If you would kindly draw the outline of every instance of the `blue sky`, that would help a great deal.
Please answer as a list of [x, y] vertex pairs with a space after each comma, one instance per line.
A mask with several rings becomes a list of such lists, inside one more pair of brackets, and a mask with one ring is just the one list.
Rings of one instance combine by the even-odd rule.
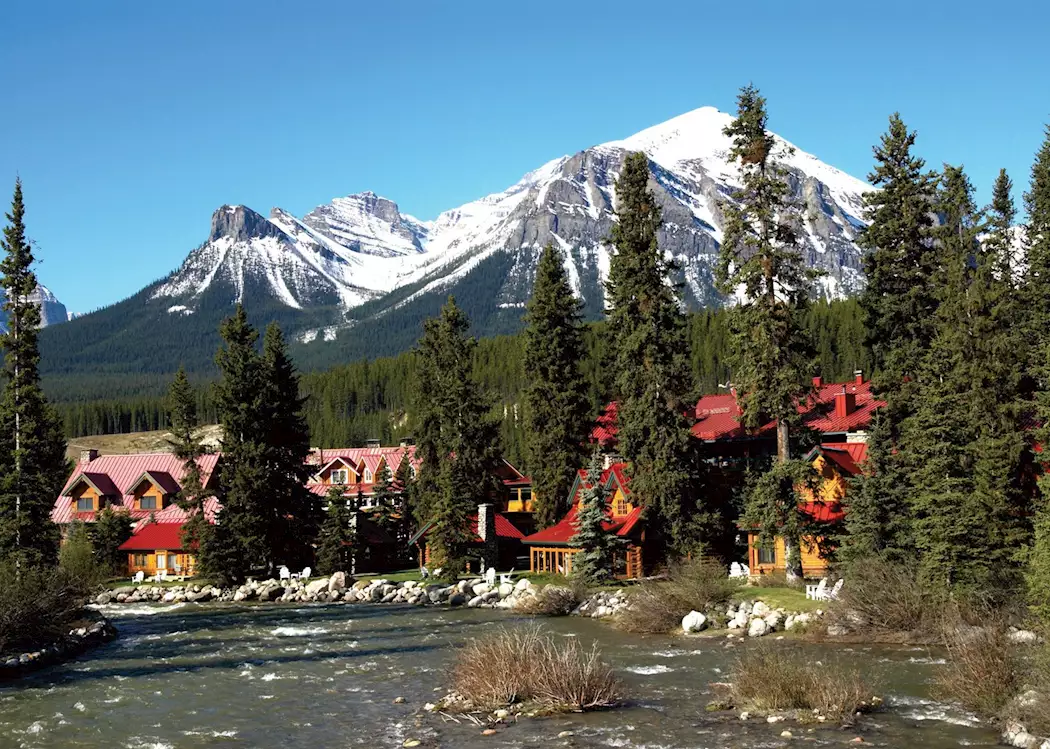
[[36, 0], [5, 6], [0, 24], [0, 200], [5, 206], [16, 172], [24, 179], [29, 235], [38, 242], [39, 276], [73, 311], [86, 312], [125, 297], [176, 267], [207, 235], [211, 212], [222, 203], [245, 204], [265, 214], [276, 204], [299, 215], [336, 196], [370, 189], [397, 201], [404, 211], [423, 218], [508, 186], [550, 158], [625, 136], [701, 105], [731, 111], [738, 87], [753, 81], [769, 99], [772, 129], [833, 165], [863, 178], [871, 167], [871, 149], [894, 109], [919, 133], [919, 151], [931, 166], [964, 162], [984, 202], [999, 166], [1008, 167], [1021, 193], [1050, 112], [1044, 42], [1050, 11], [1040, 2], [820, 2], [678, 3], [600, 2], [295, 2], [55, 2]]

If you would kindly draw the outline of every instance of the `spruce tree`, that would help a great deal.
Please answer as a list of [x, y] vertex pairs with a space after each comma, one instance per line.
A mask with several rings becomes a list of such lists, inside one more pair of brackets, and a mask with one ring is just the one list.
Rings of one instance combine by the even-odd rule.
[[935, 318], [938, 302], [935, 281], [939, 276], [937, 254], [931, 234], [937, 176], [925, 171], [925, 162], [912, 152], [916, 137], [896, 113], [891, 116], [888, 129], [874, 150], [876, 165], [868, 180], [879, 189], [865, 195], [867, 225], [858, 241], [867, 252], [864, 259], [866, 285], [860, 301], [865, 315], [866, 344], [872, 353], [874, 392], [888, 403], [873, 421], [865, 470], [847, 498], [846, 533], [841, 540], [840, 557], [847, 562], [858, 562], [873, 555], [900, 562], [914, 557], [915, 546], [910, 521], [907, 489], [911, 475], [904, 454], [896, 448], [903, 422], [915, 411], [919, 370], [936, 331]]
[[181, 365], [168, 393], [168, 408], [171, 436], [169, 440], [173, 453], [183, 463], [183, 472], [180, 481], [180, 490], [175, 500], [178, 506], [188, 514], [181, 533], [183, 548], [190, 550], [198, 550], [207, 531], [208, 523], [204, 508], [206, 499], [211, 495], [205, 489], [199, 461], [206, 451], [198, 435], [199, 426], [196, 395]]
[[338, 571], [354, 573], [355, 534], [351, 516], [352, 511], [347, 507], [348, 502], [344, 496], [345, 486], [332, 486], [326, 495], [327, 509], [318, 537], [317, 564], [319, 572], [326, 576]]
[[1047, 125], [1045, 137], [1031, 169], [1029, 190], [1024, 193], [1024, 204], [1027, 215], [1027, 221], [1024, 228], [1024, 246], [1026, 270], [1022, 295], [1028, 321], [1028, 333], [1042, 345], [1050, 339], [1050, 257], [1050, 125]]
[[[721, 291], [729, 296], [742, 287], [744, 299], [730, 312], [733, 335], [729, 362], [745, 428], [756, 429], [772, 418], [777, 422], [777, 475], [755, 485], [762, 490], [749, 500], [756, 505], [751, 514], [771, 523], [798, 515], [798, 502], [789, 478], [799, 472], [799, 467], [784, 468], [790, 461], [790, 435], [799, 429], [801, 419], [798, 408], [808, 395], [806, 375], [814, 354], [803, 324], [816, 274], [802, 261], [800, 233], [804, 224], [798, 203], [793, 199], [782, 160], [791, 151], [778, 148], [774, 135], [767, 130], [766, 101], [752, 85], [739, 92], [737, 117], [723, 132], [734, 140], [729, 159], [740, 168], [741, 186], [723, 206], [724, 234], [716, 277]], [[791, 522], [780, 527], [786, 550], [786, 569], [789, 580], [802, 577], [800, 538], [792, 532], [801, 524]]]
[[101, 572], [108, 576], [124, 576], [128, 567], [127, 553], [120, 550], [120, 546], [132, 536], [133, 523], [128, 512], [116, 511], [107, 506], [98, 515], [90, 530], [92, 545], [96, 561]]
[[617, 415], [619, 450], [630, 465], [632, 490], [644, 507], [654, 540], [662, 538], [671, 553], [686, 554], [706, 544], [710, 547], [722, 541], [719, 507], [699, 505], [690, 432], [691, 387], [684, 322], [676, 289], [668, 283], [674, 268], [658, 246], [657, 231], [661, 224], [661, 210], [648, 186], [649, 166], [644, 153], [628, 154], [616, 186], [617, 221], [612, 230], [613, 252], [605, 291], [614, 356], [615, 390], [619, 403]]
[[262, 416], [264, 421], [262, 437], [266, 459], [268, 494], [258, 511], [268, 513], [266, 533], [270, 572], [282, 563], [302, 567], [310, 562], [313, 542], [323, 518], [318, 498], [305, 487], [312, 470], [306, 461], [310, 453], [310, 432], [303, 412], [306, 399], [300, 393], [299, 376], [289, 356], [281, 328], [275, 323], [270, 323], [264, 335], [261, 369], [264, 383]]
[[397, 524], [398, 520], [397, 501], [398, 496], [395, 490], [393, 476], [388, 466], [384, 463], [383, 467], [379, 470], [373, 488], [372, 498], [373, 502], [372, 519], [377, 525], [392, 535], [397, 536]]
[[587, 474], [587, 487], [583, 494], [573, 525], [574, 533], [569, 544], [582, 550], [572, 556], [572, 574], [589, 583], [601, 582], [613, 577], [613, 557], [623, 546], [618, 537], [603, 526], [609, 519], [609, 501], [608, 492], [602, 481], [602, 456], [596, 450], [591, 459]]
[[50, 512], [66, 477], [65, 441], [61, 423], [45, 398], [40, 383], [38, 337], [41, 310], [29, 297], [38, 287], [33, 269], [34, 257], [24, 224], [25, 210], [20, 179], [16, 180], [11, 209], [0, 245], [3, 255], [0, 265], [0, 286], [6, 294], [3, 305], [8, 317], [7, 330], [0, 335], [0, 343], [5, 353], [3, 391], [0, 397], [0, 560], [13, 559], [18, 570], [25, 564], [53, 563], [56, 558], [59, 537], [58, 528], [50, 519]]
[[433, 495], [424, 499], [423, 506], [432, 525], [427, 538], [435, 564], [452, 579], [463, 571], [474, 532], [470, 518], [476, 514], [478, 505], [490, 501], [500, 488], [495, 484], [494, 469], [499, 458], [496, 422], [491, 418], [489, 400], [472, 374], [471, 362], [476, 340], [468, 336], [469, 320], [451, 296], [437, 318], [426, 321], [419, 345], [419, 381], [428, 383], [417, 395], [417, 402], [432, 421], [427, 427], [423, 458], [437, 463], [423, 463], [417, 486], [425, 479], [433, 485]]
[[256, 347], [258, 333], [248, 322], [244, 307], [238, 303], [234, 314], [223, 321], [219, 331], [223, 342], [216, 357], [221, 377], [213, 390], [222, 429], [223, 468], [220, 478], [223, 495], [223, 505], [216, 519], [216, 525], [206, 533], [201, 550], [201, 564], [205, 574], [227, 582], [240, 583], [254, 568], [269, 567], [271, 556], [269, 531], [274, 514], [267, 468], [268, 455], [261, 437], [267, 426], [262, 415], [266, 404], [264, 396], [268, 387], [263, 378], [263, 367]]
[[548, 244], [539, 258], [534, 287], [525, 318], [524, 344], [529, 383], [525, 392], [525, 416], [526, 446], [534, 492], [536, 521], [541, 528], [553, 525], [567, 513], [571, 502], [568, 494], [584, 456], [583, 449], [589, 430], [589, 405], [580, 366], [584, 357], [581, 321], [581, 305], [575, 296], [565, 271], [565, 257], [561, 251]]
[[409, 453], [406, 451], [403, 456], [394, 475], [392, 489], [394, 493], [396, 510], [394, 530], [394, 536], [397, 542], [397, 552], [398, 558], [405, 556], [408, 541], [412, 534], [412, 518], [409, 509], [410, 496], [413, 488]]
[[995, 278], [1008, 289], [1015, 288], [1015, 273], [1013, 232], [1016, 210], [1012, 196], [1013, 183], [1005, 169], [1001, 169], [993, 185], [993, 199], [987, 210], [987, 235], [983, 244], [985, 249], [994, 259]]

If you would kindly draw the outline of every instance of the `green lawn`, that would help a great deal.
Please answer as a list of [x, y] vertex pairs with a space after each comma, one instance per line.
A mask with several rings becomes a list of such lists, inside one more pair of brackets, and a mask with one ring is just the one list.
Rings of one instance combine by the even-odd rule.
[[170, 578], [162, 582], [156, 582], [150, 577], [146, 577], [144, 581], [140, 584], [136, 584], [132, 582], [130, 577], [109, 580], [104, 584], [107, 589], [111, 589], [127, 587], [173, 587], [191, 585], [199, 585], [201, 586], [212, 583], [210, 579], [197, 577], [193, 578], [188, 578], [184, 581], [180, 581], [176, 579]]
[[799, 589], [784, 587], [776, 587], [746, 586], [739, 589], [738, 597], [749, 600], [761, 600], [772, 608], [782, 608], [790, 612], [797, 612], [812, 611], [826, 607], [826, 602], [811, 600], [806, 598], [804, 589]]

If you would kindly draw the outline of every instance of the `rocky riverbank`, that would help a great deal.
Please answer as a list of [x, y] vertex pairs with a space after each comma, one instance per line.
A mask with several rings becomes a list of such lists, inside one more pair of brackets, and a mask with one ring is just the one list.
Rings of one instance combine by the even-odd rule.
[[83, 625], [70, 630], [68, 634], [58, 640], [43, 647], [21, 653], [16, 653], [0, 656], [0, 679], [10, 678], [73, 658], [98, 645], [111, 640], [117, 636], [117, 631], [107, 619], [96, 611], [85, 610]]

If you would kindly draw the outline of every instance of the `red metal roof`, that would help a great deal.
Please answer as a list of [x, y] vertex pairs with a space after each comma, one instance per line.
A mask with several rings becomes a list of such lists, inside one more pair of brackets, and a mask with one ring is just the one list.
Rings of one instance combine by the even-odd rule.
[[[56, 501], [51, 514], [52, 520], [58, 523], [67, 523], [75, 519], [93, 520], [95, 516], [83, 517], [89, 513], [77, 513], [67, 494], [77, 480], [84, 475], [90, 476], [97, 486], [100, 481], [108, 482], [106, 494], [111, 494], [110, 501], [115, 509], [130, 508], [133, 489], [147, 471], [168, 474], [175, 481], [181, 480], [184, 472], [182, 461], [171, 453], [144, 453], [142, 454], [106, 455], [100, 456], [91, 461], [83, 461], [77, 464]], [[210, 454], [201, 457], [198, 461], [201, 471], [203, 483], [207, 486], [219, 458], [219, 454]], [[134, 518], [148, 517], [151, 511], [131, 511], [130, 515]]]
[[[495, 527], [497, 538], [513, 540], [520, 540], [525, 536], [513, 523], [502, 514], [497, 512], [495, 515]], [[472, 514], [469, 520], [470, 526], [474, 533], [473, 542], [481, 544], [482, 540], [478, 532], [478, 518], [477, 514]], [[428, 534], [434, 522], [431, 522], [418, 531], [408, 543], [414, 543]]]
[[811, 502], [800, 505], [800, 510], [809, 515], [815, 521], [828, 523], [842, 521], [845, 517], [845, 513], [839, 503]]
[[151, 470], [147, 470], [136, 484], [143, 479], [148, 478], [165, 493], [170, 494], [175, 494], [182, 490], [180, 486], [170, 474], [164, 471]]
[[591, 440], [603, 447], [608, 447], [614, 445], [617, 440], [617, 421], [618, 403], [614, 401], [607, 404], [604, 410], [597, 418], [591, 434]]
[[[522, 543], [531, 544], [567, 544], [576, 531], [574, 524], [582, 496], [582, 492], [591, 486], [586, 482], [587, 470], [581, 468], [577, 474], [578, 478], [574, 486], [573, 505], [569, 512], [559, 523], [524, 538]], [[637, 507], [626, 516], [619, 518], [610, 517], [603, 525], [606, 531], [614, 531], [619, 536], [628, 536], [642, 517], [642, 507]], [[601, 482], [610, 490], [615, 482], [622, 488], [625, 496], [630, 496], [629, 484], [630, 480], [626, 473], [627, 463], [619, 462], [602, 471]]]
[[867, 443], [825, 443], [812, 450], [811, 454], [819, 453], [838, 467], [842, 471], [851, 476], [860, 474], [863, 470], [862, 466], [867, 456]]
[[147, 523], [136, 530], [129, 540], [122, 544], [119, 548], [126, 551], [151, 551], [158, 550], [177, 551], [182, 550], [182, 543], [181, 536], [182, 524], [167, 523], [163, 524], [155, 523]]

